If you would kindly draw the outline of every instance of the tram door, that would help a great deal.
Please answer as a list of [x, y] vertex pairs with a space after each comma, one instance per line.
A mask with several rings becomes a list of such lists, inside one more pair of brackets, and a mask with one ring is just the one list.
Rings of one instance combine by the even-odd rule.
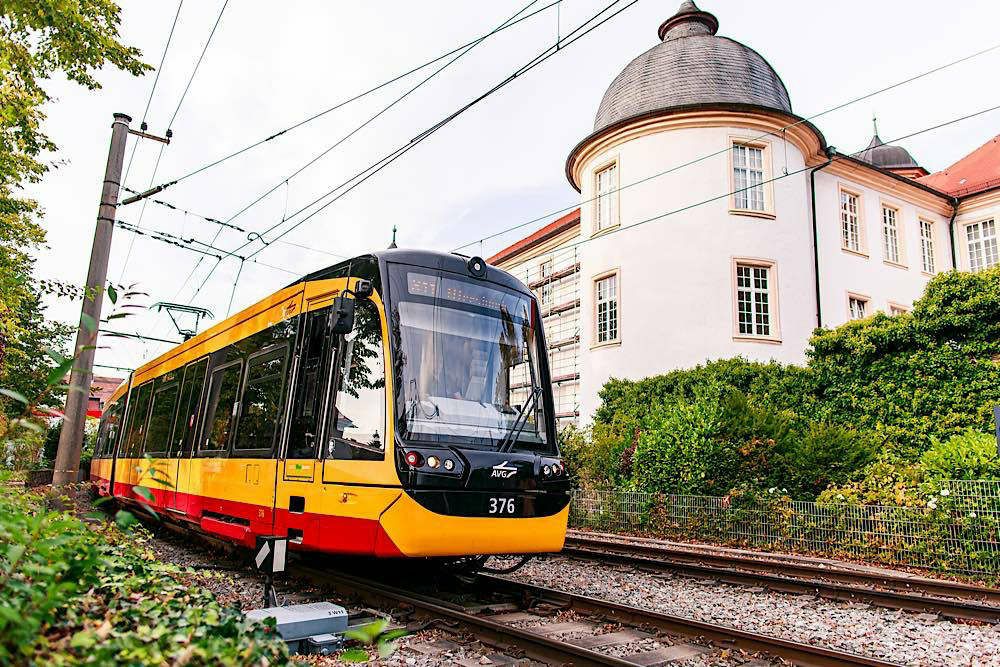
[[340, 355], [335, 364], [336, 372], [331, 407], [324, 436], [322, 481], [331, 497], [330, 510], [341, 519], [343, 530], [339, 531], [334, 546], [337, 550], [358, 553], [372, 553], [379, 516], [399, 495], [398, 481], [391, 461], [386, 461], [386, 369], [382, 321], [374, 299], [363, 299], [356, 303], [354, 330], [337, 340]]
[[208, 358], [204, 357], [185, 366], [182, 377], [177, 410], [167, 461], [168, 465], [167, 475], [170, 479], [172, 487], [167, 494], [166, 508], [170, 511], [183, 514], [189, 512], [189, 500], [191, 493], [192, 455], [199, 418], [198, 409], [205, 381], [208, 363]]
[[315, 505], [319, 500], [316, 490], [320, 483], [317, 473], [320, 440], [324, 414], [335, 350], [332, 339], [329, 334], [331, 306], [304, 313], [301, 334], [298, 340], [291, 395], [289, 420], [279, 467], [280, 480], [275, 500], [275, 533], [288, 534], [294, 539], [303, 537], [309, 531], [309, 517], [317, 512]]

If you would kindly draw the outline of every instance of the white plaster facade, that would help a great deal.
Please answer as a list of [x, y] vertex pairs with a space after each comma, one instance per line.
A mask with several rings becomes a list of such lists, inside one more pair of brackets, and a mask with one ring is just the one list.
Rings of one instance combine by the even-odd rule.
[[[817, 326], [835, 327], [851, 319], [850, 298], [866, 301], [865, 316], [881, 311], [890, 315], [910, 308], [934, 273], [952, 269], [951, 219], [954, 214], [954, 242], [959, 268], [969, 268], [965, 226], [1000, 219], [1000, 188], [959, 199], [900, 174], [839, 153], [834, 158], [818, 129], [783, 110], [710, 103], [638, 116], [596, 131], [572, 151], [566, 173], [582, 194], [578, 224], [556, 223], [496, 254], [490, 261], [515, 273], [535, 288], [548, 263], [572, 270], [547, 288], [546, 303], [568, 306], [544, 318], [549, 343], [576, 335], [578, 343], [552, 350], [553, 375], [563, 378], [556, 387], [560, 419], [587, 422], [599, 404], [598, 391], [612, 377], [636, 379], [735, 355], [759, 361], [803, 362], [810, 335]], [[741, 333], [737, 300], [737, 264], [766, 269], [767, 332]], [[616, 338], [600, 341], [596, 280], [615, 275]], [[734, 146], [747, 145], [761, 150], [763, 184], [754, 188], [737, 188]], [[842, 190], [856, 198], [859, 248], [845, 248]], [[762, 210], [739, 209], [735, 193], [752, 191], [763, 198]], [[612, 166], [614, 188], [599, 198], [598, 174]], [[887, 253], [883, 207], [890, 208], [894, 240]], [[914, 164], [904, 172], [917, 177], [927, 172]], [[931, 249], [933, 270], [924, 265]], [[815, 245], [813, 226], [813, 192], [815, 196]]]

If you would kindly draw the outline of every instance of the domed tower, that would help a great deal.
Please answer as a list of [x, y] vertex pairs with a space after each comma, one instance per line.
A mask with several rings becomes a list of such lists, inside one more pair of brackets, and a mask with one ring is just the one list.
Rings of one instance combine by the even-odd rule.
[[875, 132], [867, 148], [857, 154], [858, 159], [862, 160], [872, 165], [892, 172], [902, 176], [915, 179], [930, 174], [927, 170], [918, 164], [907, 150], [900, 146], [886, 144], [880, 139], [876, 127]]
[[579, 263], [581, 328], [580, 411], [592, 415], [600, 388], [611, 377], [639, 378], [724, 357], [800, 362], [804, 357], [805, 345], [816, 319], [811, 303], [814, 277], [807, 168], [826, 162], [824, 138], [814, 126], [793, 114], [789, 94], [779, 75], [757, 51], [719, 33], [719, 19], [687, 0], [657, 28], [658, 43], [631, 61], [611, 83], [598, 106], [593, 131], [571, 151], [566, 164], [567, 179], [581, 194]]

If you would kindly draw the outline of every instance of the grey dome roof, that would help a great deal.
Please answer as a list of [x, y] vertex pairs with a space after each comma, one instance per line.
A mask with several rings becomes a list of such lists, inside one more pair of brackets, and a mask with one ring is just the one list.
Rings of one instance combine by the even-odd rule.
[[920, 168], [920, 166], [913, 158], [907, 150], [899, 146], [885, 144], [876, 133], [866, 149], [857, 154], [857, 158], [872, 165], [885, 169], [908, 168]]
[[752, 49], [729, 38], [716, 36], [718, 21], [712, 14], [699, 10], [691, 0], [684, 0], [676, 14], [662, 24], [658, 33], [662, 41], [630, 62], [611, 84], [601, 102], [595, 120], [595, 133], [620, 121], [650, 113], [694, 105], [714, 104], [734, 104], [761, 107], [791, 113], [791, 105], [788, 93], [781, 79], [765, 59]]

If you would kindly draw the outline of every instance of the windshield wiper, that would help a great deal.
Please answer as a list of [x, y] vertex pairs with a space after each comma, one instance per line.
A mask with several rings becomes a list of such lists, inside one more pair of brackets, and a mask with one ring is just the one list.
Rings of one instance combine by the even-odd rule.
[[501, 443], [497, 451], [501, 453], [506, 453], [512, 448], [524, 427], [527, 421], [527, 416], [533, 410], [539, 396], [543, 388], [539, 386], [534, 389], [528, 401], [516, 418], [511, 430]]

